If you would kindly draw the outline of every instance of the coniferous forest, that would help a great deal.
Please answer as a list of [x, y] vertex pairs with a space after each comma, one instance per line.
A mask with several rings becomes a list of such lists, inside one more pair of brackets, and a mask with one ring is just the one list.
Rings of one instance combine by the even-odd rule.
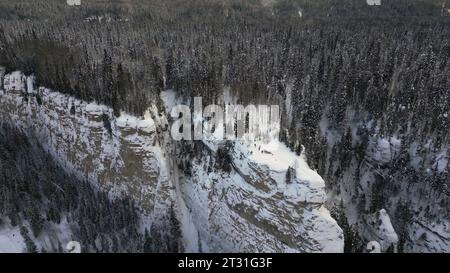
[[[139, 233], [139, 214], [132, 201], [127, 199], [111, 201], [106, 194], [100, 192], [85, 181], [81, 181], [75, 176], [62, 169], [43, 148], [32, 142], [21, 132], [5, 124], [1, 124], [0, 143], [0, 214], [6, 216], [9, 224], [13, 227], [20, 227], [20, 233], [25, 239], [27, 252], [64, 252], [66, 246], [60, 244], [60, 238], [53, 234], [63, 235], [69, 230], [73, 240], [79, 241], [83, 247], [82, 252], [125, 252], [142, 251], [145, 238]], [[43, 238], [50, 233], [50, 243], [44, 246], [37, 246], [31, 238]], [[59, 232], [52, 233], [55, 229]]]
[[[34, 74], [39, 85], [54, 89], [86, 101], [93, 101], [111, 106], [118, 117], [122, 110], [141, 117], [149, 106], [157, 102], [160, 91], [172, 89], [181, 97], [202, 96], [205, 102], [217, 102], [226, 86], [243, 103], [265, 103], [280, 104], [282, 113], [282, 130], [279, 139], [298, 154], [305, 153], [310, 167], [324, 178], [329, 198], [327, 206], [344, 231], [346, 252], [361, 252], [366, 245], [362, 241], [367, 215], [386, 209], [399, 236], [399, 252], [414, 244], [410, 230], [419, 219], [440, 222], [450, 218], [450, 0], [383, 0], [381, 6], [370, 6], [363, 0], [153, 0], [120, 0], [114, 1], [82, 0], [82, 5], [72, 7], [59, 0], [15, 1], [0, 0], [0, 63], [8, 72], [19, 70], [28, 75]], [[11, 128], [3, 126], [0, 133], [2, 143], [0, 157], [0, 211], [19, 226], [23, 218], [31, 224], [22, 231], [38, 236], [45, 225], [66, 219], [75, 235], [92, 251], [141, 251], [147, 235], [137, 232], [138, 214], [130, 200], [112, 201], [86, 183], [59, 169], [53, 161]], [[388, 160], [376, 160], [376, 150], [387, 145], [392, 148]], [[94, 199], [102, 205], [93, 214], [88, 207]], [[24, 171], [25, 162], [30, 162], [33, 168]], [[31, 242], [28, 250], [36, 251]]]

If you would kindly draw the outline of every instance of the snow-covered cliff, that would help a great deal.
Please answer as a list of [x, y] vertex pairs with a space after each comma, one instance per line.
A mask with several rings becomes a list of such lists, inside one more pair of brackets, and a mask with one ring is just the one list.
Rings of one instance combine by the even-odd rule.
[[[344, 249], [342, 231], [323, 206], [325, 195], [323, 180], [315, 172], [311, 171], [302, 157], [295, 156], [283, 145], [271, 154], [267, 154], [255, 148], [253, 149], [238, 142], [230, 148], [231, 158], [231, 169], [227, 171], [213, 170], [217, 163], [217, 154], [210, 150], [204, 151], [192, 161], [191, 174], [183, 178], [179, 183], [182, 195], [194, 219], [194, 226], [198, 231], [202, 240], [202, 247], [210, 251], [307, 252], [340, 252]], [[286, 171], [291, 164], [296, 166], [296, 173], [290, 180], [286, 180]]]
[[66, 95], [43, 88], [33, 88], [32, 77], [26, 77], [18, 71], [4, 76], [4, 90], [0, 92], [0, 114], [2, 121], [6, 121], [25, 131], [32, 130], [33, 134], [39, 136], [39, 141], [54, 157], [64, 168], [71, 172], [75, 172], [81, 179], [87, 179], [104, 191], [108, 192], [111, 197], [125, 195], [131, 196], [139, 204], [147, 226], [151, 223], [161, 226], [167, 226], [169, 210], [174, 202], [174, 192], [165, 162], [164, 152], [158, 144], [155, 124], [149, 111], [144, 117], [139, 118], [124, 114], [117, 118], [113, 117], [112, 109], [105, 106], [92, 103], [86, 103]]
[[[217, 167], [218, 152], [205, 143], [191, 143], [187, 145], [200, 145], [200, 150], [192, 161], [189, 176], [180, 167], [180, 144], [170, 139], [165, 109], [149, 108], [144, 117], [136, 117], [124, 113], [118, 118], [114, 117], [112, 109], [103, 105], [84, 102], [69, 96], [43, 88], [34, 88], [33, 77], [26, 77], [18, 71], [4, 76], [4, 87], [0, 94], [0, 118], [26, 131], [31, 130], [62, 166], [88, 180], [113, 196], [128, 195], [136, 201], [146, 219], [145, 226], [150, 224], [164, 226], [169, 220], [169, 209], [174, 208], [182, 225], [184, 249], [189, 252], [205, 251], [312, 252], [343, 252], [343, 238], [342, 231], [323, 206], [325, 199], [324, 183], [321, 177], [307, 166], [304, 156], [297, 156], [282, 144], [269, 153], [257, 145], [234, 141], [230, 151], [232, 170], [224, 171]], [[295, 172], [287, 182], [286, 175], [287, 168], [292, 166]], [[168, 92], [163, 92], [163, 99], [167, 102]]]

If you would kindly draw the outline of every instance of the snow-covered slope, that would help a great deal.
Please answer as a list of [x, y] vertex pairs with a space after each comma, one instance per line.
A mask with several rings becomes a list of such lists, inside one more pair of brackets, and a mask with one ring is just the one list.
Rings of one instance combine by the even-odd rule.
[[[450, 151], [448, 147], [440, 148], [430, 141], [425, 145], [418, 144], [419, 138], [413, 137], [413, 141], [408, 141], [405, 134], [383, 135], [373, 121], [363, 122], [364, 118], [359, 113], [350, 115], [346, 118], [352, 121], [347, 139], [328, 126], [326, 119], [322, 120], [321, 127], [322, 133], [328, 140], [328, 158], [323, 159], [326, 163], [323, 172], [326, 176], [329, 207], [340, 207], [344, 210], [349, 223], [358, 231], [365, 243], [372, 241], [376, 241], [380, 244], [382, 252], [394, 250], [397, 246], [399, 251], [410, 252], [450, 252], [450, 238], [449, 197], [445, 182], [440, 190], [437, 181], [448, 182], [445, 178], [450, 169], [449, 160]], [[369, 137], [368, 130], [375, 132]], [[347, 141], [349, 145], [341, 145]]]
[[0, 253], [21, 253], [25, 248], [25, 244], [23, 239], [21, 235], [20, 234], [19, 228], [15, 228], [8, 226], [7, 227], [1, 228], [0, 231]]
[[[261, 151], [260, 147], [235, 141], [230, 152], [232, 167], [230, 171], [224, 172], [215, 163], [219, 157], [211, 146], [219, 143], [191, 143], [187, 145], [201, 145], [196, 159], [191, 162], [192, 170], [189, 175], [179, 168], [180, 161], [179, 144], [172, 141], [168, 131], [169, 126], [163, 109], [150, 108], [143, 117], [135, 117], [124, 113], [118, 118], [114, 117], [112, 109], [105, 106], [81, 101], [66, 95], [43, 88], [35, 89], [31, 78], [23, 76], [19, 71], [5, 76], [4, 90], [0, 92], [0, 118], [24, 130], [32, 130], [44, 147], [68, 170], [86, 178], [113, 197], [123, 195], [131, 196], [137, 203], [146, 219], [145, 228], [152, 223], [163, 227], [169, 220], [169, 209], [174, 208], [182, 225], [184, 249], [190, 252], [204, 251], [315, 252], [340, 252], [344, 249], [342, 231], [323, 206], [325, 199], [324, 183], [320, 176], [308, 167], [303, 156], [297, 156], [282, 144], [269, 153]], [[289, 166], [295, 169], [295, 176], [286, 184], [286, 172]], [[176, 100], [173, 93], [163, 92], [163, 100], [167, 102]]]

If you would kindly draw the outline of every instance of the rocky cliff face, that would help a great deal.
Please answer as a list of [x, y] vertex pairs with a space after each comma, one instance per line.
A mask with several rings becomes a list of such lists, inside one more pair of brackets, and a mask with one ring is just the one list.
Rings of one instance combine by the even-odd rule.
[[119, 118], [113, 118], [112, 110], [105, 106], [92, 103], [86, 103], [68, 96], [42, 88], [35, 90], [33, 86], [32, 78], [23, 76], [20, 72], [15, 72], [4, 77], [4, 88], [0, 96], [0, 114], [3, 121], [7, 121], [25, 131], [32, 130], [34, 135], [39, 136], [39, 141], [55, 158], [58, 162], [70, 172], [74, 172], [82, 179], [87, 179], [111, 196], [129, 195], [138, 203], [147, 222], [151, 222], [163, 226], [167, 226], [168, 210], [173, 202], [174, 192], [165, 163], [163, 152], [161, 146], [157, 145], [156, 128], [149, 111], [144, 118], [138, 118], [124, 114]]
[[[202, 243], [212, 251], [305, 252], [341, 252], [343, 248], [343, 239], [342, 232], [323, 205], [325, 198], [324, 185], [322, 179], [308, 168], [303, 159], [288, 152], [285, 158], [281, 158], [279, 154], [264, 154], [257, 149], [252, 149], [238, 142], [230, 148], [231, 158], [230, 168], [225, 170], [217, 170], [217, 151], [211, 150], [204, 151], [193, 159], [190, 175], [183, 178], [179, 184], [187, 205], [191, 210], [195, 225], [202, 239]], [[286, 167], [297, 164], [295, 173], [288, 181], [286, 177]], [[273, 160], [283, 161], [278, 167], [271, 164]], [[266, 161], [261, 156], [267, 156]]]
[[[140, 207], [145, 220], [144, 227], [151, 224], [163, 227], [167, 224], [170, 209], [174, 208], [182, 226], [184, 249], [189, 252], [206, 251], [313, 252], [339, 252], [343, 250], [343, 240], [342, 231], [323, 206], [325, 199], [324, 183], [318, 174], [309, 169], [303, 157], [296, 156], [282, 145], [276, 150], [268, 153], [244, 143], [235, 142], [228, 151], [231, 159], [230, 168], [225, 170], [218, 165], [220, 143], [190, 143], [185, 146], [200, 146], [198, 153], [186, 155], [179, 151], [182, 144], [173, 142], [169, 136], [167, 119], [164, 110], [151, 107], [142, 118], [123, 114], [118, 118], [114, 117], [112, 109], [105, 106], [81, 101], [66, 95], [43, 88], [35, 89], [32, 77], [26, 77], [18, 72], [3, 76], [3, 89], [0, 93], [0, 118], [26, 131], [31, 130], [62, 166], [93, 183], [113, 197], [123, 195], [131, 196]], [[286, 181], [286, 170], [293, 165], [295, 173], [290, 180]], [[189, 172], [182, 166], [187, 158], [190, 162]]]

